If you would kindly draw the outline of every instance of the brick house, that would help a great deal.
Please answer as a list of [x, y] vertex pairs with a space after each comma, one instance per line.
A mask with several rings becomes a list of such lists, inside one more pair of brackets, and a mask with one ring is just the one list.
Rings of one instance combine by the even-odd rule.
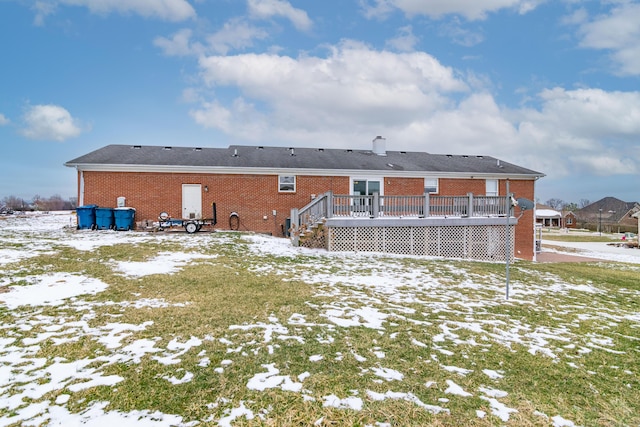
[[[535, 183], [543, 174], [487, 156], [439, 155], [421, 152], [386, 151], [384, 139], [379, 137], [373, 140], [373, 150], [274, 147], [262, 146], [231, 146], [227, 148], [214, 148], [128, 145], [109, 145], [69, 161], [64, 166], [76, 168], [78, 176], [78, 205], [94, 204], [105, 207], [114, 207], [118, 198], [125, 197], [126, 205], [136, 209], [136, 221], [156, 221], [160, 212], [167, 212], [174, 218], [205, 218], [210, 216], [211, 204], [216, 203], [219, 229], [228, 229], [230, 216], [233, 212], [239, 219], [239, 229], [285, 237], [292, 210], [303, 207], [320, 195], [329, 192], [345, 195], [421, 196], [425, 194], [436, 196], [462, 196], [470, 194], [505, 197], [507, 185], [514, 196], [534, 200]], [[532, 211], [526, 211], [516, 223], [514, 252], [518, 258], [534, 259], [534, 217]]]

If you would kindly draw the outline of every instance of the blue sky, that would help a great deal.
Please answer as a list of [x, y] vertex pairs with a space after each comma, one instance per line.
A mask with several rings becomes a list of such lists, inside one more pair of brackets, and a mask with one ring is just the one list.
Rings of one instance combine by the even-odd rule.
[[62, 163], [108, 144], [138, 144], [225, 147], [231, 144], [369, 149], [376, 134], [386, 137], [388, 149], [448, 154], [491, 155], [547, 174], [535, 187], [539, 201], [557, 198], [571, 203], [611, 196], [627, 201], [640, 201], [640, 2], [624, 0], [324, 0], [1, 0], [0, 5], [0, 32], [2, 59], [0, 70], [0, 169], [0, 198], [12, 195], [29, 199], [35, 195], [71, 197], [76, 196], [76, 174]]

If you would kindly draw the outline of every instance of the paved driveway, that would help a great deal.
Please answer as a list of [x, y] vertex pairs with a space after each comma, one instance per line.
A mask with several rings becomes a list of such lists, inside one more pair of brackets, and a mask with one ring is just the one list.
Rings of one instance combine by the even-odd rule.
[[564, 242], [558, 241], [542, 240], [542, 252], [537, 254], [537, 262], [574, 262], [613, 261], [640, 264], [640, 249], [635, 249], [611, 245], [603, 242]]

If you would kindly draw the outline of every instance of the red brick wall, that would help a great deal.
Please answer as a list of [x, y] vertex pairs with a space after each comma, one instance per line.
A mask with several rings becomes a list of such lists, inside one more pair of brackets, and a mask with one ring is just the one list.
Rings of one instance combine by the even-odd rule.
[[[534, 229], [535, 225], [535, 219], [533, 209], [525, 211], [519, 220], [516, 230], [514, 253], [515, 257], [524, 259], [533, 260], [535, 253], [535, 233]], [[535, 202], [534, 189], [534, 185], [535, 181], [531, 180], [527, 181], [515, 180], [509, 180], [509, 191], [514, 194], [514, 198], [525, 198]], [[506, 180], [500, 180], [499, 185], [499, 191], [500, 195], [506, 195]], [[521, 210], [517, 206], [514, 210], [514, 215], [519, 217]]]
[[[337, 194], [350, 194], [350, 177], [324, 177], [297, 175], [296, 180], [296, 193], [278, 193], [278, 175], [252, 175], [118, 172], [84, 172], [84, 204], [94, 204], [105, 207], [115, 207], [119, 196], [126, 196], [126, 205], [136, 209], [136, 222], [145, 220], [156, 221], [160, 212], [167, 211], [172, 217], [180, 218], [182, 209], [182, 184], [200, 184], [203, 190], [202, 195], [203, 217], [211, 217], [211, 203], [216, 203], [219, 229], [229, 229], [228, 219], [231, 212], [236, 212], [240, 218], [240, 229], [268, 233], [282, 237], [286, 221], [292, 208], [301, 208], [311, 201], [312, 194], [319, 195], [330, 190]], [[515, 257], [532, 260], [534, 253], [534, 225], [533, 212], [529, 211], [522, 216], [516, 230]], [[485, 195], [485, 179], [466, 179], [440, 178], [438, 195], [465, 195], [469, 193]], [[392, 178], [384, 178], [384, 193], [388, 195], [421, 195], [424, 190], [424, 178]], [[534, 201], [534, 181], [510, 181], [510, 190], [517, 197], [524, 197]], [[499, 186], [500, 195], [506, 194], [505, 181], [501, 180]]]
[[424, 178], [384, 178], [384, 194], [391, 196], [414, 195], [422, 195], [424, 192]]
[[[296, 193], [278, 193], [278, 175], [227, 175], [163, 173], [84, 172], [85, 193], [84, 204], [94, 204], [105, 207], [115, 207], [119, 196], [126, 196], [126, 205], [136, 209], [136, 222], [146, 220], [156, 221], [160, 212], [168, 212], [173, 218], [180, 218], [182, 209], [182, 184], [200, 184], [203, 190], [202, 195], [203, 217], [212, 217], [211, 203], [216, 203], [219, 228], [229, 229], [228, 217], [233, 212], [237, 212], [241, 222], [240, 229], [270, 233], [281, 237], [283, 228], [292, 208], [301, 208], [311, 201], [311, 194], [318, 195], [330, 190], [337, 194], [349, 194], [349, 177], [318, 177], [296, 176]], [[208, 191], [204, 191], [206, 185]]]

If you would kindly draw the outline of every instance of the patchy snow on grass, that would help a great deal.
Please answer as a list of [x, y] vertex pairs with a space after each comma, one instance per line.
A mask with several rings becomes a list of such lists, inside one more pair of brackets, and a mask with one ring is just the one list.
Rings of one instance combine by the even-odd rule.
[[407, 393], [387, 391], [386, 393], [379, 393], [369, 390], [368, 389], [367, 395], [370, 399], [378, 401], [384, 400], [386, 399], [403, 400], [411, 402], [424, 409], [434, 414], [443, 413], [450, 413], [449, 409], [436, 405], [432, 405], [423, 403], [419, 398], [412, 393]]
[[52, 273], [38, 276], [31, 276], [21, 279], [28, 284], [22, 285], [16, 285], [8, 286], [9, 292], [0, 294], [0, 301], [4, 302], [8, 308], [13, 309], [23, 306], [57, 306], [62, 304], [68, 299], [83, 295], [94, 295], [106, 289], [108, 285], [99, 280], [83, 276], [66, 273]]
[[[529, 352], [526, 356], [581, 367], [580, 359], [592, 353], [625, 354], [606, 326], [626, 322], [633, 328], [640, 328], [640, 314], [614, 306], [593, 306], [580, 302], [543, 308], [550, 316], [565, 315], [570, 319], [560, 326], [533, 323], [524, 316], [497, 315], [487, 309], [496, 307], [500, 313], [523, 310], [540, 311], [534, 304], [537, 297], [555, 298], [576, 293], [596, 298], [604, 292], [596, 283], [568, 284], [551, 275], [539, 275], [539, 283], [512, 283], [512, 298], [505, 303], [502, 278], [489, 275], [480, 279], [463, 268], [444, 263], [429, 267], [411, 268], [412, 257], [357, 253], [336, 253], [293, 247], [288, 240], [254, 234], [241, 235], [254, 259], [249, 270], [256, 274], [282, 274], [288, 259], [295, 259], [293, 279], [314, 285], [316, 301], [310, 302], [322, 322], [310, 322], [304, 314], [294, 313], [281, 321], [274, 315], [241, 325], [231, 325], [223, 336], [160, 337], [148, 334], [154, 322], [118, 319], [123, 310], [152, 310], [188, 306], [190, 302], [170, 303], [160, 298], [144, 298], [133, 294], [129, 301], [109, 302], [87, 297], [106, 291], [108, 284], [85, 275], [61, 272], [26, 275], [13, 268], [22, 261], [45, 254], [56, 254], [62, 245], [86, 252], [108, 245], [173, 242], [176, 250], [160, 252], [143, 262], [117, 261], [106, 263], [115, 273], [130, 279], [157, 274], [173, 274], [188, 265], [215, 260], [215, 256], [199, 254], [196, 249], [210, 243], [211, 235], [198, 235], [75, 230], [75, 217], [70, 213], [9, 218], [0, 225], [0, 303], [13, 312], [11, 321], [0, 324], [0, 424], [43, 425], [194, 426], [203, 421], [229, 427], [236, 421], [267, 417], [270, 408], [253, 408], [254, 402], [219, 398], [214, 405], [225, 405], [221, 417], [186, 423], [181, 416], [149, 411], [105, 411], [110, 402], [91, 402], [79, 413], [69, 413], [68, 406], [75, 402], [76, 393], [98, 386], [116, 387], [127, 379], [106, 373], [116, 364], [136, 365], [147, 359], [166, 368], [157, 378], [177, 387], [194, 381], [196, 366], [214, 375], [229, 375], [248, 355], [268, 358], [282, 350], [288, 341], [305, 344], [299, 330], [318, 330], [308, 341], [329, 347], [357, 328], [424, 353], [424, 361], [436, 369], [472, 379], [477, 370], [492, 384], [508, 384], [510, 371], [501, 363], [488, 365], [502, 369], [483, 369], [474, 363], [464, 363], [469, 351], [489, 351], [496, 346]], [[381, 340], [368, 348], [357, 347], [323, 353], [316, 347], [302, 358], [311, 362], [304, 372], [288, 372], [284, 364], [262, 363], [264, 370], [242, 380], [247, 389], [258, 392], [275, 389], [298, 394], [306, 401], [321, 401], [324, 407], [361, 411], [372, 401], [403, 400], [433, 414], [450, 413], [448, 408], [423, 402], [411, 392], [389, 391], [382, 393], [366, 390], [366, 399], [359, 397], [357, 389], [345, 398], [332, 394], [321, 397], [306, 388], [326, 363], [357, 362], [362, 375], [378, 387], [386, 384], [400, 390], [418, 375], [409, 369], [401, 372], [393, 367], [394, 351]], [[468, 392], [449, 378], [443, 393], [460, 397], [479, 396], [483, 404], [475, 413], [479, 419], [487, 416], [486, 409], [505, 423], [516, 410], [499, 401], [508, 393], [484, 385]], [[82, 338], [100, 347], [94, 358], [75, 360], [42, 356], [43, 348], [78, 342]], [[215, 356], [208, 350], [200, 349], [206, 340], [228, 347]], [[581, 323], [599, 323], [602, 327], [585, 334], [575, 328]], [[551, 419], [555, 426], [573, 427], [574, 423], [558, 415]], [[417, 327], [407, 334], [393, 330], [401, 321]], [[640, 292], [622, 289], [619, 293], [632, 300], [640, 298]], [[420, 378], [417, 382], [436, 392], [435, 382]], [[415, 333], [423, 327], [433, 327], [435, 336]], [[113, 309], [107, 316], [96, 318], [97, 309]], [[184, 359], [196, 360], [186, 368]], [[443, 404], [450, 400], [446, 397], [438, 397]], [[453, 362], [450, 356], [465, 356]]]
[[247, 387], [252, 390], [264, 391], [265, 389], [276, 388], [280, 388], [284, 390], [299, 392], [302, 388], [302, 383], [292, 381], [289, 376], [277, 375], [280, 371], [276, 368], [274, 364], [262, 365], [268, 372], [255, 374], [247, 383]]
[[465, 391], [463, 388], [451, 380], [446, 380], [448, 387], [445, 391], [444, 390], [445, 394], [452, 394], [464, 397], [473, 396], [473, 394]]
[[335, 395], [331, 394], [323, 397], [323, 406], [328, 407], [332, 407], [342, 409], [362, 410], [363, 406], [363, 400], [358, 397], [349, 397], [341, 399]]
[[128, 276], [137, 277], [141, 277], [154, 274], [171, 274], [177, 272], [182, 267], [189, 264], [193, 259], [209, 259], [216, 258], [216, 256], [195, 253], [175, 252], [161, 252], [155, 257], [147, 261], [139, 262], [119, 262], [115, 265], [117, 270]]
[[398, 371], [390, 368], [381, 368], [373, 367], [371, 369], [375, 375], [384, 379], [387, 381], [394, 381], [392, 380], [401, 381], [404, 377], [404, 375]]

